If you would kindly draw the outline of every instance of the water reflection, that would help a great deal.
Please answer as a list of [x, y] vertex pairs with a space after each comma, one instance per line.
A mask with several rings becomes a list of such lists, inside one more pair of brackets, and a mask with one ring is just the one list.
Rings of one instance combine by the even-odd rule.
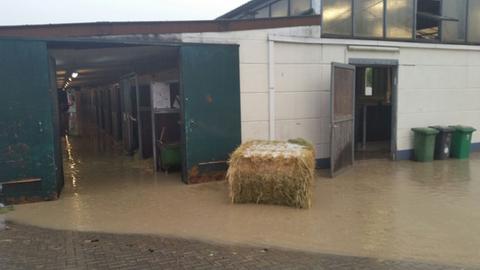
[[72, 151], [73, 153], [73, 148], [68, 135], [65, 135], [65, 148], [67, 155], [67, 163], [69, 168], [68, 173], [69, 174], [67, 178], [71, 178], [71, 182], [73, 189], [77, 188], [77, 176], [78, 174], [77, 163], [73, 156]]
[[182, 184], [179, 174], [154, 174], [149, 160], [143, 161], [124, 155], [121, 146], [92, 129], [82, 127], [86, 132], [79, 136], [65, 136], [66, 188], [59, 201], [18, 206], [8, 217], [14, 221], [51, 228], [124, 233], [141, 233], [166, 235], [220, 242], [274, 246], [320, 252], [398, 259], [407, 258], [452, 264], [471, 264], [480, 265], [480, 236], [477, 232], [480, 225], [480, 154], [475, 153], [470, 161], [449, 160], [430, 163], [402, 162], [392, 162], [385, 160], [365, 160], [357, 162], [353, 169], [332, 180], [319, 174], [314, 190], [313, 207], [309, 210], [298, 210], [285, 207], [229, 204], [227, 183], [217, 183], [189, 186]]

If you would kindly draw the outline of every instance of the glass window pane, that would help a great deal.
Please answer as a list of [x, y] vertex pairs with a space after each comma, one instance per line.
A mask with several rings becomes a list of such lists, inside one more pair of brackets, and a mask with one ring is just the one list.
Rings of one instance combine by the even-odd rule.
[[387, 0], [386, 15], [386, 34], [387, 38], [409, 39], [413, 38], [413, 24], [414, 0]]
[[[312, 0], [312, 8], [314, 9], [315, 13], [316, 14], [320, 14], [321, 10], [321, 0]], [[296, 0], [292, 0], [294, 1]]]
[[274, 17], [284, 17], [288, 16], [288, 0], [281, 0], [271, 5], [271, 16]]
[[480, 43], [480, 0], [469, 0], [469, 8], [468, 35], [468, 41], [474, 43]]
[[383, 13], [384, 5], [383, 0], [354, 0], [354, 15], [355, 21], [354, 30], [355, 36], [360, 37], [383, 37]]
[[256, 11], [255, 18], [268, 18], [270, 16], [269, 11], [270, 13], [269, 6], [266, 7], [261, 9], [260, 9]]
[[466, 10], [467, 0], [456, 0], [454, 1], [443, 1], [442, 7], [443, 11], [443, 16], [454, 19], [455, 21], [446, 20], [442, 22], [442, 40], [449, 42], [464, 42], [466, 37]]
[[292, 16], [296, 16], [301, 15], [311, 9], [311, 0], [291, 0], [290, 7], [290, 15]]
[[322, 28], [322, 34], [330, 34], [350, 36], [352, 32], [352, 19], [351, 15], [352, 9], [352, 5], [351, 0], [324, 0], [322, 4], [322, 14], [323, 19]]
[[[442, 14], [441, 5], [441, 1], [437, 0], [418, 0], [417, 3], [416, 29], [416, 39], [423, 39], [433, 41], [439, 40], [440, 36], [440, 29], [441, 21], [440, 19]], [[455, 0], [447, 0], [450, 1], [457, 1]]]

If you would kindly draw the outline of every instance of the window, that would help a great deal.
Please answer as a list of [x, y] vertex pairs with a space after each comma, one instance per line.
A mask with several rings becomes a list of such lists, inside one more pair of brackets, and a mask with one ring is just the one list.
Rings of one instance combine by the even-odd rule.
[[355, 20], [354, 29], [355, 36], [360, 37], [383, 37], [383, 24], [384, 4], [384, 0], [354, 0], [354, 16]]
[[[312, 7], [315, 13], [316, 14], [320, 14], [321, 12], [321, 0], [312, 0]], [[294, 1], [296, 0], [292, 0]]]
[[270, 15], [270, 10], [268, 5], [267, 7], [265, 7], [256, 11], [255, 18], [268, 18]]
[[468, 42], [476, 43], [480, 43], [480, 0], [469, 0], [468, 15], [469, 18], [468, 23]]
[[291, 0], [290, 3], [290, 15], [293, 16], [297, 16], [302, 15], [311, 9], [311, 0]]
[[[417, 39], [435, 40], [439, 40], [440, 34], [439, 36], [440, 22], [442, 18], [441, 13], [441, 1], [435, 0], [418, 0], [417, 5], [417, 18], [416, 35]], [[448, 1], [454, 1], [450, 0]]]
[[369, 67], [365, 69], [365, 87], [364, 96], [371, 97], [369, 96], [373, 96], [373, 68]]
[[352, 35], [352, 19], [351, 15], [352, 9], [352, 4], [351, 0], [324, 0], [322, 4], [322, 16], [323, 20], [322, 25], [322, 31], [324, 34], [328, 34], [348, 36]]
[[312, 6], [315, 10], [315, 5], [320, 5], [322, 13], [322, 34], [326, 36], [397, 39], [426, 40], [433, 42], [458, 43], [468, 43], [480, 44], [480, 0], [320, 0], [312, 0]]
[[281, 0], [271, 5], [271, 17], [284, 17], [288, 16], [288, 0]]
[[386, 37], [396, 39], [412, 39], [413, 37], [414, 5], [414, 1], [410, 0], [386, 0]]
[[453, 1], [443, 1], [442, 8], [442, 14], [444, 18], [442, 22], [442, 40], [449, 42], [464, 42], [466, 38], [466, 20], [467, 8], [466, 6], [467, 0], [457, 0]]

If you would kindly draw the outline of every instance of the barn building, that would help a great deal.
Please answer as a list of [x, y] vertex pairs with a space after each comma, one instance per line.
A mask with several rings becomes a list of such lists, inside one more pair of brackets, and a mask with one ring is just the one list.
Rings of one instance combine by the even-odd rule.
[[[445, 1], [439, 0], [296, 0], [262, 1], [254, 0], [212, 21], [97, 23], [0, 27], [0, 157], [0, 194], [5, 200], [14, 202], [57, 199], [63, 186], [64, 135], [61, 131], [61, 110], [58, 100], [65, 90], [75, 97], [79, 114], [121, 145], [125, 153], [151, 160], [156, 171], [178, 164], [184, 183], [199, 183], [223, 178], [229, 155], [241, 142], [253, 139], [284, 140], [301, 137], [315, 144], [319, 168], [330, 168], [333, 175], [353, 164], [356, 159], [384, 158], [394, 160], [406, 160], [412, 158], [413, 138], [411, 128], [424, 126], [462, 124], [480, 128], [480, 0]], [[480, 136], [474, 134], [472, 150], [480, 150]]]

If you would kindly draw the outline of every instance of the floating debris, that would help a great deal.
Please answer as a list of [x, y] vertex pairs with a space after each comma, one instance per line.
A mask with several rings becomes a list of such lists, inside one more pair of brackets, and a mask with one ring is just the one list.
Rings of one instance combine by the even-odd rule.
[[6, 224], [6, 219], [5, 214], [11, 211], [13, 211], [13, 206], [7, 206], [1, 203], [0, 204], [0, 231], [3, 231], [9, 228], [8, 227]]
[[97, 239], [87, 239], [89, 240], [85, 240], [84, 243], [95, 243], [100, 241]]

